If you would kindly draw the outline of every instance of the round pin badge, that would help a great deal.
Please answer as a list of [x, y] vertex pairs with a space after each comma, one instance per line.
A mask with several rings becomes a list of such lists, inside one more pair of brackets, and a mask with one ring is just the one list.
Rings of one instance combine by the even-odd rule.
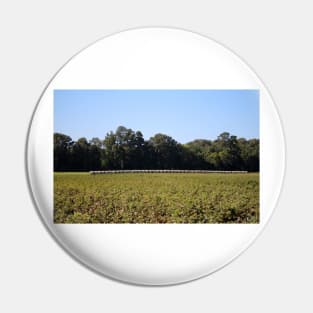
[[49, 83], [39, 100], [30, 125], [27, 146], [27, 175], [34, 203], [45, 226], [64, 250], [88, 268], [107, 277], [128, 283], [148, 285], [164, 285], [182, 283], [205, 276], [223, 267], [242, 253], [255, 239], [269, 220], [278, 199], [283, 179], [285, 162], [285, 149], [282, 129], [278, 113], [269, 93], [257, 75], [234, 53], [215, 41], [189, 31], [169, 28], [141, 28], [118, 33], [100, 40], [75, 55], [60, 69]]

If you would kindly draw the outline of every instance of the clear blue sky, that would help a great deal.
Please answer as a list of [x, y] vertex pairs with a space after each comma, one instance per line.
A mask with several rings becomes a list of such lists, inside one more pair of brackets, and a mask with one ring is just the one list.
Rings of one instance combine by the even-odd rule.
[[115, 131], [118, 126], [122, 125], [128, 128], [142, 131], [144, 138], [148, 139], [156, 133], [165, 133], [181, 143], [185, 143], [197, 139], [215, 139], [221, 133], [226, 131], [239, 137], [252, 138], [259, 138], [259, 90], [254, 90], [54, 90], [54, 131], [63, 133], [72, 137], [73, 141], [83, 136], [89, 139], [93, 137], [104, 138], [107, 132], [111, 130]]

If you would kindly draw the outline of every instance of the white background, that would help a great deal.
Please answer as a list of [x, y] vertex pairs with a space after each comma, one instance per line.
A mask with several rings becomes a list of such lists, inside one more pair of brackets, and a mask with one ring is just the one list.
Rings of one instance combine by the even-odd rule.
[[[312, 185], [312, 91], [313, 50], [311, 9], [309, 1], [259, 1], [150, 1], [31, 1], [3, 1], [0, 5], [0, 128], [1, 134], [0, 175], [1, 205], [0, 248], [1, 257], [0, 280], [0, 311], [7, 312], [51, 312], [69, 310], [73, 312], [122, 312], [126, 311], [149, 312], [171, 311], [224, 312], [236, 311], [245, 312], [283, 311], [288, 312], [310, 312], [313, 308], [312, 298], [313, 230], [312, 224], [313, 214], [311, 201]], [[287, 169], [284, 186], [278, 206], [269, 224], [261, 236], [242, 256], [222, 270], [206, 278], [179, 286], [158, 288], [136, 287], [111, 281], [89, 271], [76, 262], [60, 249], [41, 224], [29, 196], [24, 172], [24, 148], [28, 124], [37, 99], [48, 81], [63, 63], [81, 48], [101, 37], [123, 29], [140, 26], [159, 26], [181, 27], [201, 33], [213, 38], [229, 47], [251, 65], [269, 88], [280, 112], [287, 141]]]

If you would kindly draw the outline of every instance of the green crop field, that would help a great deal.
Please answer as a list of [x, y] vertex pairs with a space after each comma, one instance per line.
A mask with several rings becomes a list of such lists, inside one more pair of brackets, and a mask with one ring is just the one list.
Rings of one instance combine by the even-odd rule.
[[259, 223], [259, 173], [237, 174], [218, 174], [214, 173], [204, 174], [160, 173], [91, 175], [87, 173], [54, 173], [54, 223], [61, 223]]

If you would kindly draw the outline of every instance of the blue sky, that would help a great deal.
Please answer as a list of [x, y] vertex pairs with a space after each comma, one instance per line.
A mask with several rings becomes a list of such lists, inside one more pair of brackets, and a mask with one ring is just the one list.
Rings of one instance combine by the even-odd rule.
[[70, 135], [74, 141], [83, 136], [89, 139], [93, 137], [104, 138], [107, 132], [111, 130], [115, 131], [118, 126], [122, 125], [128, 128], [142, 131], [144, 138], [148, 139], [156, 133], [165, 133], [181, 143], [185, 143], [197, 139], [215, 139], [221, 133], [226, 131], [239, 137], [252, 138], [259, 138], [259, 90], [254, 90], [54, 90], [54, 131]]

